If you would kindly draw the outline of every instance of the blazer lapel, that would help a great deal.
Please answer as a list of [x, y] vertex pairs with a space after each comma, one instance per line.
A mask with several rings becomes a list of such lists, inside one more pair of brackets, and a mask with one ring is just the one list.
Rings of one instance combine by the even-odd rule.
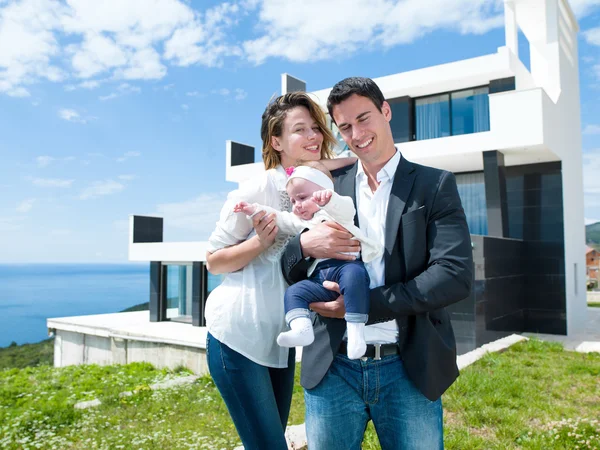
[[386, 220], [385, 247], [386, 251], [386, 267], [389, 266], [387, 258], [391, 255], [398, 233], [401, 217], [406, 207], [406, 203], [414, 182], [416, 171], [413, 165], [402, 156], [395, 174], [388, 205]]
[[[351, 197], [356, 209], [356, 178], [357, 168], [358, 162], [345, 173], [336, 177], [334, 180], [334, 188], [335, 192], [342, 196], [346, 196]], [[354, 218], [354, 222], [355, 226], [359, 227], [358, 218], [358, 214], [356, 213]]]

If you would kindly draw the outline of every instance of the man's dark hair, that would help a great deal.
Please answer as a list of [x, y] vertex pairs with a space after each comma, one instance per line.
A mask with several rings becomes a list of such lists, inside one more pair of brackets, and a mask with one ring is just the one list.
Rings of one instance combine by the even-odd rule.
[[331, 91], [327, 100], [327, 108], [331, 119], [335, 122], [332, 112], [334, 106], [341, 103], [354, 94], [365, 97], [370, 99], [380, 112], [382, 111], [382, 106], [385, 99], [380, 89], [372, 79], [363, 77], [349, 77], [335, 84]]

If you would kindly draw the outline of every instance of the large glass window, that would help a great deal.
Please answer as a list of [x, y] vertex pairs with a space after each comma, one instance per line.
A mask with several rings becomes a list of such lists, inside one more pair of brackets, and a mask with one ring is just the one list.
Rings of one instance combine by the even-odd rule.
[[470, 89], [453, 93], [451, 95], [451, 113], [452, 135], [457, 135], [475, 133], [485, 131], [489, 131], [489, 104], [488, 87], [482, 88]]
[[453, 135], [469, 134], [490, 130], [489, 115], [489, 87], [480, 87], [482, 88], [469, 89], [446, 94], [438, 95], [415, 99], [416, 140], [421, 140], [437, 138]]
[[476, 173], [456, 174], [456, 180], [459, 194], [466, 217], [469, 229], [471, 234], [484, 235], [488, 235], [487, 207], [485, 193], [485, 185], [483, 172]]
[[172, 318], [186, 316], [191, 316], [192, 312], [192, 279], [193, 268], [192, 264], [186, 265], [168, 264], [163, 266], [163, 270], [166, 271], [166, 276], [167, 318]]
[[388, 100], [392, 114], [392, 118], [390, 124], [395, 144], [396, 143], [401, 143], [413, 140], [412, 119], [412, 100], [408, 97], [404, 97], [402, 98], [392, 99]]
[[416, 124], [416, 140], [422, 140], [444, 137], [450, 135], [450, 117], [449, 94], [440, 95], [423, 98], [415, 100]]

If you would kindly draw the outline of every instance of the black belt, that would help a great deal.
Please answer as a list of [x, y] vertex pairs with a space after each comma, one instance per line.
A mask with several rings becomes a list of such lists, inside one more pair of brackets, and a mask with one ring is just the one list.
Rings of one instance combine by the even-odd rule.
[[[389, 343], [387, 344], [367, 344], [367, 348], [365, 353], [363, 357], [372, 358], [379, 361], [382, 357], [400, 354], [400, 350], [398, 344], [394, 343]], [[347, 341], [342, 341], [340, 346], [338, 352], [342, 354], [347, 355]]]

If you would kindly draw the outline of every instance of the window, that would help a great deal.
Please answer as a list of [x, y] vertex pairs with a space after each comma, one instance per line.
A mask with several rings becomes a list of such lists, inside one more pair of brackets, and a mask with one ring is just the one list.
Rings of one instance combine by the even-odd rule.
[[402, 97], [388, 100], [392, 114], [392, 118], [390, 124], [394, 140], [394, 143], [399, 143], [411, 141], [413, 140], [413, 100], [409, 97]]
[[163, 269], [166, 273], [166, 305], [167, 311], [166, 318], [172, 318], [186, 316], [191, 316], [192, 312], [192, 276], [193, 265], [164, 264]]
[[416, 140], [422, 140], [450, 136], [450, 119], [449, 96], [448, 94], [441, 95], [428, 97], [415, 100], [416, 130]]
[[481, 87], [480, 88], [470, 89], [444, 94], [415, 99], [416, 140], [421, 140], [438, 138], [453, 135], [469, 134], [478, 132], [489, 131], [489, 87]]
[[465, 213], [470, 233], [478, 235], [488, 235], [487, 206], [485, 194], [485, 189], [484, 176], [483, 172], [474, 173], [456, 174], [456, 178], [457, 186], [462, 205]]
[[489, 131], [489, 106], [488, 87], [482, 88], [472, 89], [456, 92], [451, 95], [452, 127], [452, 135], [470, 134], [485, 131]]

